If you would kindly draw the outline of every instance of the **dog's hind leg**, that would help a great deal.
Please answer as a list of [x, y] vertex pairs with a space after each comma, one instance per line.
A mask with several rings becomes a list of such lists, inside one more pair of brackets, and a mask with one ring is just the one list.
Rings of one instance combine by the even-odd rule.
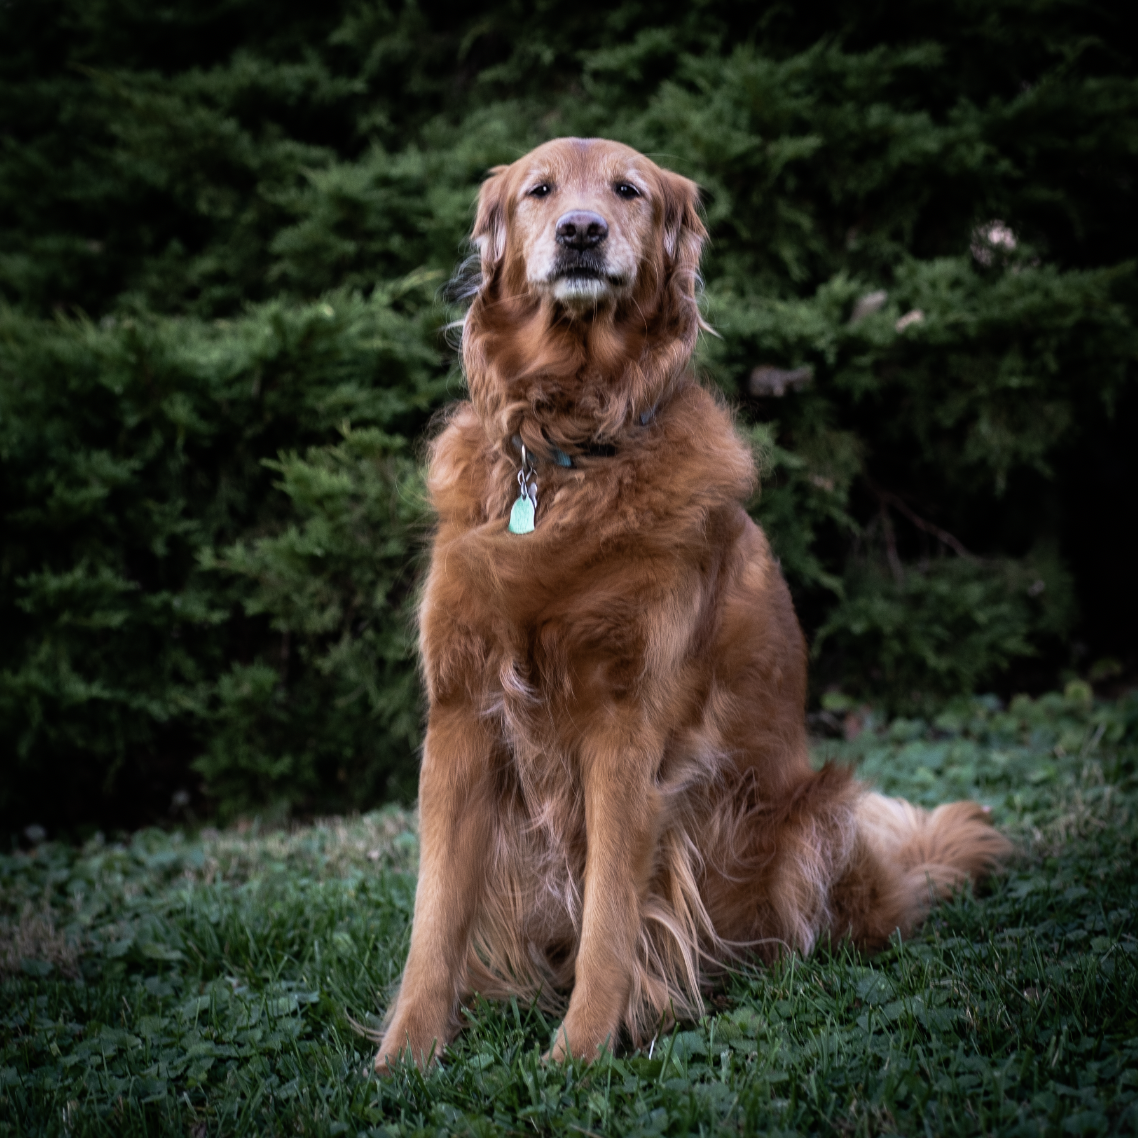
[[400, 990], [374, 1064], [378, 1072], [385, 1073], [398, 1055], [407, 1051], [424, 1068], [444, 1049], [456, 1030], [455, 1016], [471, 928], [481, 904], [496, 812], [494, 776], [495, 742], [487, 720], [465, 710], [435, 709], [426, 736], [420, 782], [420, 864], [410, 951]]
[[733, 817], [725, 813], [707, 847], [709, 871], [704, 894], [718, 934], [726, 944], [750, 945], [767, 958], [788, 950], [808, 954], [821, 938], [847, 939], [868, 952], [883, 948], [898, 928], [905, 936], [918, 926], [935, 903], [969, 880], [977, 881], [997, 867], [1012, 851], [1011, 843], [992, 826], [986, 811], [973, 802], [958, 802], [927, 811], [900, 800], [865, 791], [845, 769], [830, 766], [804, 776], [782, 800], [759, 800]]

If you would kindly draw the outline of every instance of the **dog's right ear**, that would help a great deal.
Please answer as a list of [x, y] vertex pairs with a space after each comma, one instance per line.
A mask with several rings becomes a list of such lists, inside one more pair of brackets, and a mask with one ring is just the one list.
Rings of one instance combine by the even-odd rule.
[[489, 175], [480, 188], [476, 218], [471, 240], [480, 252], [483, 279], [488, 280], [494, 269], [504, 256], [506, 239], [506, 173], [510, 167], [502, 165], [491, 168]]

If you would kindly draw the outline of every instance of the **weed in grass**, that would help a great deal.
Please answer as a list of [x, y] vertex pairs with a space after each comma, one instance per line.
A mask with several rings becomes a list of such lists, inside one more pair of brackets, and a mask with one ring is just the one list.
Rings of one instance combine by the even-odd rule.
[[541, 1063], [556, 1024], [535, 1006], [474, 1002], [466, 1027], [440, 1066], [425, 1074], [408, 1065], [381, 1082], [370, 1073], [371, 1045], [352, 1024], [373, 1025], [403, 966], [413, 897], [416, 845], [414, 817], [395, 809], [286, 832], [203, 831], [195, 837], [146, 831], [121, 844], [97, 840], [78, 850], [47, 843], [0, 859], [0, 931], [5, 973], [0, 985], [0, 1135], [540, 1134], [1106, 1134], [1138, 1129], [1138, 826], [1135, 822], [1138, 699], [1098, 705], [1076, 686], [1066, 693], [1002, 706], [990, 699], [961, 700], [930, 721], [864, 719], [854, 740], [818, 744], [818, 757], [853, 762], [883, 789], [927, 804], [966, 794], [984, 800], [1021, 845], [1022, 856], [981, 898], [964, 893], [937, 909], [919, 936], [866, 961], [841, 944], [769, 969], [742, 968], [727, 979], [701, 1023], [679, 1025], [642, 1053], [610, 1055], [594, 1065]]
[[0, 921], [0, 977], [22, 969], [47, 975], [54, 969], [67, 978], [78, 979], [78, 947], [56, 929], [53, 915], [49, 908], [39, 912], [28, 901], [17, 919]]

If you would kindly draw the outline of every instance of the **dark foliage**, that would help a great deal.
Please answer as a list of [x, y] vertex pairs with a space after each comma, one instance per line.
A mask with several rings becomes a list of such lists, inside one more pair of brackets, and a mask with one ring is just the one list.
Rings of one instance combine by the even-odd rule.
[[0, 571], [0, 736], [8, 756], [0, 806], [6, 824], [157, 818], [180, 789], [234, 811], [272, 804], [301, 810], [395, 793], [412, 766], [417, 717], [407, 615], [418, 504], [412, 447], [433, 409], [461, 391], [441, 343], [435, 292], [458, 259], [482, 172], [559, 133], [617, 136], [702, 183], [713, 240], [705, 271], [708, 316], [723, 337], [705, 342], [699, 366], [741, 407], [767, 470], [756, 512], [770, 531], [816, 651], [816, 683], [910, 707], [976, 686], [1053, 681], [1060, 670], [1133, 668], [1136, 462], [1134, 187], [1138, 108], [1133, 52], [1118, 6], [1018, 0], [989, 4], [615, 4], [602, 12], [562, 3], [260, 5], [247, 0], [6, 3], [0, 10], [0, 511], [5, 529]]
[[408, 773], [418, 732], [418, 705], [409, 660], [411, 559], [422, 502], [409, 444], [442, 394], [432, 330], [437, 317], [413, 282], [405, 289], [374, 290], [369, 300], [341, 294], [311, 305], [266, 304], [225, 325], [157, 317], [34, 325], [9, 312], [0, 325], [0, 444], [7, 537], [2, 565], [10, 598], [0, 656], [0, 713], [9, 750], [0, 808], [9, 817], [93, 818], [126, 825], [142, 810], [162, 816], [176, 793], [183, 808], [193, 761], [227, 810], [289, 802], [366, 804], [388, 793], [388, 780]]

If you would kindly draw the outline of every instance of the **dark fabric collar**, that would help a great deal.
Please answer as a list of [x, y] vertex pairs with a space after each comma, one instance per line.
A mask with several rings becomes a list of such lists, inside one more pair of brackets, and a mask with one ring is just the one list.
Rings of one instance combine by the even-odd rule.
[[[618, 451], [616, 443], [592, 443], [580, 448], [579, 455], [583, 457], [614, 457]], [[555, 446], [549, 448], [549, 457], [556, 465], [567, 468], [574, 467], [573, 457]], [[639, 422], [641, 426], [647, 427], [656, 415], [657, 407], [653, 407], [639, 415]], [[519, 435], [513, 435], [512, 442], [520, 453], [523, 449], [522, 441]]]

